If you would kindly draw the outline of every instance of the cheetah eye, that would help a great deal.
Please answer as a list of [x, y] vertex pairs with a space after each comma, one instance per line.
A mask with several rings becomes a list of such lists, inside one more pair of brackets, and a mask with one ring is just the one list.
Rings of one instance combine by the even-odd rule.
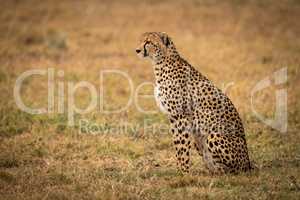
[[144, 45], [144, 48], [146, 48], [146, 46], [150, 44], [149, 40], [148, 42], [147, 40]]
[[146, 41], [143, 47], [145, 54], [147, 54], [149, 47], [150, 43], [151, 44], [149, 41]]

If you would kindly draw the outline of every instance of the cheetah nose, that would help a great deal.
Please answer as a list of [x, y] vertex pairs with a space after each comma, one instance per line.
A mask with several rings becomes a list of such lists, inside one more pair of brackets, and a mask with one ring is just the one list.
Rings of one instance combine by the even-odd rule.
[[140, 53], [142, 51], [140, 49], [136, 49], [136, 53]]

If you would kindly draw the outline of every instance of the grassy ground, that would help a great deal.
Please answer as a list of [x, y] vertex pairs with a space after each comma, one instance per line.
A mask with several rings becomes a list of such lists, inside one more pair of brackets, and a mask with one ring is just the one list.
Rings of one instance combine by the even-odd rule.
[[[299, 93], [300, 43], [300, 4], [298, 0], [268, 1], [207, 1], [203, 0], [179, 1], [104, 1], [47, 1], [30, 0], [26, 1], [2, 1], [0, 11], [0, 157], [0, 199], [184, 199], [300, 199], [300, 136], [299, 132], [300, 112]], [[55, 84], [56, 90], [59, 81], [63, 83], [66, 91], [68, 82], [87, 81], [100, 88], [99, 73], [106, 69], [115, 69], [127, 73], [133, 81], [135, 90], [142, 82], [153, 81], [153, 73], [149, 63], [138, 59], [134, 51], [137, 45], [137, 36], [146, 31], [164, 31], [171, 35], [182, 55], [220, 87], [233, 83], [226, 91], [240, 112], [245, 125], [251, 158], [258, 168], [254, 173], [231, 176], [210, 176], [204, 168], [201, 159], [193, 151], [193, 167], [190, 175], [183, 176], [177, 172], [171, 138], [167, 131], [167, 118], [161, 113], [146, 114], [138, 111], [135, 100], [123, 113], [106, 114], [98, 109], [83, 115], [75, 114], [75, 127], [68, 126], [68, 99], [66, 94], [64, 114], [57, 114], [57, 100], [55, 104], [55, 112], [51, 114], [33, 115], [22, 112], [17, 108], [13, 95], [13, 90], [16, 79], [23, 72], [30, 69], [46, 69], [50, 67], [64, 72], [64, 77], [55, 76]], [[257, 83], [283, 67], [288, 67], [288, 82], [281, 86], [273, 86], [256, 94], [254, 104], [257, 111], [267, 117], [273, 117], [275, 112], [275, 89], [288, 89], [288, 132], [282, 133], [267, 126], [254, 115], [251, 108], [251, 92]], [[118, 76], [109, 76], [104, 83], [104, 109], [117, 108], [127, 103], [130, 92], [127, 81]], [[26, 104], [34, 107], [47, 106], [47, 76], [34, 76], [22, 84], [22, 96]], [[81, 133], [78, 123], [81, 118], [102, 127], [97, 130], [97, 134]], [[89, 93], [83, 89], [79, 89], [75, 96], [76, 105], [84, 108], [89, 102]], [[143, 109], [153, 109], [157, 111], [153, 98], [138, 97], [138, 102]], [[152, 94], [152, 89], [149, 85], [140, 89], [139, 94]], [[117, 129], [126, 123], [132, 125], [127, 129]], [[55, 89], [55, 99], [58, 95]]]

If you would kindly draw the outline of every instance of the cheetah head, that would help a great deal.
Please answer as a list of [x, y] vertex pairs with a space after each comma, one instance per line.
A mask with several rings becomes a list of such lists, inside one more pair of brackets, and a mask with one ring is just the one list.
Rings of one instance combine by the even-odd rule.
[[139, 47], [137, 49], [136, 47], [136, 52], [140, 58], [148, 58], [151, 60], [155, 62], [163, 60], [164, 58], [173, 52], [175, 52], [175, 47], [171, 39], [166, 33], [160, 32], [147, 32], [141, 35]]

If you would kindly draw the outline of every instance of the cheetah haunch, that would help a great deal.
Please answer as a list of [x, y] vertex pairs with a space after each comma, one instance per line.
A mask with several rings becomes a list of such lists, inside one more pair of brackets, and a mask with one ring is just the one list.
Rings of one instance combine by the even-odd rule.
[[210, 81], [179, 55], [172, 40], [166, 33], [156, 32], [148, 32], [141, 36], [140, 43], [136, 51], [139, 57], [148, 58], [152, 61], [156, 82], [156, 86], [154, 91], [157, 103], [163, 112], [167, 114], [169, 118], [176, 152], [177, 163], [181, 171], [185, 173], [189, 172], [190, 164], [190, 150], [192, 146], [191, 139], [193, 137], [195, 146], [198, 152], [203, 158], [206, 167], [212, 174], [235, 173], [251, 169], [243, 125], [240, 117], [236, 109], [228, 97]]

